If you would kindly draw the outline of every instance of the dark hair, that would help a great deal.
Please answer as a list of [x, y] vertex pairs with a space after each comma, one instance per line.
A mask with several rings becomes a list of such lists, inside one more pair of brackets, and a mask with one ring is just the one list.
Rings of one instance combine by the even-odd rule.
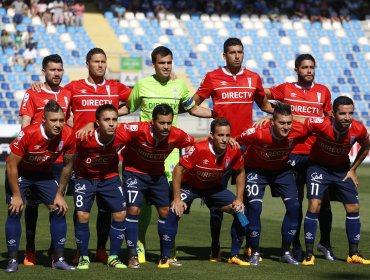
[[225, 53], [227, 52], [229, 47], [232, 46], [240, 45], [244, 49], [243, 45], [240, 39], [239, 38], [231, 37], [229, 38], [224, 42], [223, 51]]
[[282, 115], [287, 116], [292, 115], [291, 108], [292, 107], [288, 104], [278, 101], [276, 101], [273, 105], [274, 110], [273, 114], [273, 118], [276, 119], [278, 115]]
[[316, 67], [316, 62], [314, 58], [311, 54], [300, 54], [302, 55], [298, 55], [295, 60], [295, 68], [298, 69], [300, 65], [303, 62], [301, 61], [307, 60], [311, 60], [314, 64]]
[[157, 55], [161, 55], [163, 57], [170, 55], [171, 55], [172, 59], [173, 57], [172, 51], [168, 48], [164, 46], [159, 46], [154, 49], [151, 54], [152, 63], [155, 63], [156, 61]]
[[229, 126], [230, 128], [230, 124], [229, 121], [225, 118], [218, 118], [214, 119], [211, 123], [210, 128], [211, 133], [215, 133], [215, 131], [216, 127]]
[[106, 104], [102, 105], [97, 108], [95, 116], [96, 116], [96, 120], [99, 120], [103, 112], [108, 111], [112, 111], [116, 112], [117, 116], [118, 115], [118, 111], [116, 107], [111, 104]]
[[51, 54], [53, 55], [49, 55], [43, 58], [42, 65], [42, 69], [46, 69], [48, 65], [48, 63], [52, 62], [53, 63], [61, 63], [63, 67], [63, 61], [60, 55], [56, 54]]
[[354, 106], [353, 100], [350, 98], [346, 96], [340, 96], [336, 98], [333, 103], [333, 111], [337, 111], [339, 106], [342, 105], [352, 105]]
[[155, 120], [158, 118], [158, 115], [167, 115], [171, 114], [173, 116], [174, 114], [173, 109], [167, 104], [163, 103], [155, 106], [152, 113], [152, 119]]
[[86, 55], [86, 63], [90, 61], [94, 55], [98, 54], [102, 54], [106, 57], [105, 58], [107, 57], [106, 54], [103, 49], [99, 48], [94, 48], [90, 49]]
[[50, 99], [47, 103], [44, 108], [44, 117], [45, 117], [47, 113], [51, 112], [54, 113], [58, 113], [60, 111], [64, 112], [63, 111], [62, 107], [54, 100], [52, 99]]

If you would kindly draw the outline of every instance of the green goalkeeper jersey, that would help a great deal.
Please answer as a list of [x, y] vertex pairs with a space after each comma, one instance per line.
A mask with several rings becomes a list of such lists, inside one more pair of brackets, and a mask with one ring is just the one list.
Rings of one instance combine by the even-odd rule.
[[133, 89], [130, 95], [127, 105], [131, 113], [140, 108], [140, 121], [150, 121], [152, 118], [152, 112], [155, 106], [162, 103], [165, 103], [171, 106], [174, 112], [173, 125], [177, 127], [177, 121], [180, 104], [187, 111], [196, 105], [191, 97], [188, 89], [183, 80], [179, 79], [172, 80], [172, 79], [165, 83], [161, 83], [155, 79], [154, 75], [138, 80]]

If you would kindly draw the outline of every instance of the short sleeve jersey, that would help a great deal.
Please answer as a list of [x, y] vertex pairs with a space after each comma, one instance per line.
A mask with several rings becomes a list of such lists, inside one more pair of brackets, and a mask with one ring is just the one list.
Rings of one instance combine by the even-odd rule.
[[90, 180], [99, 180], [111, 178], [118, 175], [118, 166], [119, 162], [118, 151], [123, 147], [120, 145], [115, 145], [115, 137], [112, 137], [112, 140], [104, 144], [99, 141], [98, 132], [96, 129], [93, 133], [93, 137], [87, 141], [78, 139], [76, 145], [77, 156], [75, 162], [75, 168], [76, 176], [84, 178]]
[[124, 105], [127, 101], [131, 91], [131, 89], [120, 83], [114, 80], [104, 80], [103, 83], [96, 85], [91, 83], [86, 79], [80, 79], [82, 80], [72, 81], [64, 87], [72, 92], [72, 100], [71, 105], [74, 118], [74, 128], [76, 131], [84, 127], [87, 123], [94, 122], [96, 117], [95, 116], [96, 109], [103, 104], [111, 104], [118, 109], [121, 104]]
[[52, 139], [47, 137], [44, 128], [42, 124], [33, 124], [24, 128], [12, 142], [10, 145], [10, 149], [12, 153], [23, 158], [19, 166], [20, 172], [31, 172], [42, 173], [51, 171], [51, 163], [55, 162], [58, 157], [62, 154], [75, 154], [75, 135], [72, 128], [66, 125], [65, 125], [60, 133]]
[[132, 123], [129, 123], [118, 129], [117, 128], [116, 137], [118, 144], [127, 144], [123, 150], [123, 166], [125, 166], [125, 170], [143, 174], [164, 175], [164, 161], [174, 148], [178, 148], [180, 149], [193, 144], [194, 142], [194, 138], [183, 131], [175, 127], [171, 127], [169, 135], [166, 139], [159, 141], [153, 137], [151, 122], [136, 122]]
[[274, 132], [271, 123], [261, 128], [250, 128], [235, 139], [242, 145], [246, 145], [247, 149], [244, 155], [246, 169], [267, 170], [280, 170], [288, 167], [288, 158], [291, 151], [297, 144], [302, 143], [306, 140], [308, 133], [307, 129], [304, 126], [297, 122], [293, 121], [292, 127], [287, 137], [279, 139]]
[[58, 92], [55, 92], [42, 88], [41, 92], [37, 92], [31, 89], [28, 89], [25, 94], [22, 102], [20, 107], [19, 114], [21, 116], [26, 115], [31, 117], [31, 124], [36, 123], [41, 123], [43, 118], [44, 108], [47, 102], [52, 99], [56, 101], [62, 108], [68, 120], [69, 108], [71, 100], [71, 92], [64, 88], [60, 88]]
[[217, 114], [218, 117], [223, 117], [229, 120], [231, 127], [231, 136], [235, 137], [252, 125], [253, 121], [252, 110], [254, 101], [261, 105], [265, 96], [260, 76], [256, 73], [248, 70], [246, 68], [242, 68], [240, 72], [234, 75], [226, 71], [224, 67], [222, 67], [206, 74], [199, 88], [196, 93], [201, 97], [205, 99], [211, 97], [214, 105], [214, 110]]
[[191, 147], [180, 160], [180, 164], [186, 168], [186, 169], [182, 177], [182, 184], [192, 189], [204, 191], [205, 190], [219, 189], [223, 187], [224, 175], [230, 170], [238, 170], [244, 165], [244, 160], [240, 150], [232, 147], [228, 146], [225, 152], [217, 156], [209, 140], [205, 140], [198, 143]]
[[364, 125], [356, 120], [352, 120], [352, 123], [349, 129], [343, 132], [336, 131], [332, 117], [327, 117], [320, 119], [306, 119], [305, 126], [311, 131], [316, 134], [317, 138], [311, 150], [310, 160], [328, 167], [337, 168], [342, 167], [349, 164], [350, 160], [348, 155], [353, 145], [357, 142], [362, 146], [369, 143], [369, 135]]
[[138, 80], [132, 91], [127, 105], [132, 113], [133, 112], [140, 108], [140, 121], [150, 121], [152, 118], [152, 112], [155, 106], [162, 103], [165, 103], [171, 106], [174, 112], [173, 125], [177, 126], [178, 113], [180, 105], [187, 111], [194, 107], [195, 103], [191, 97], [188, 89], [183, 80], [179, 79], [172, 80], [172, 79], [165, 83], [161, 83], [154, 78], [154, 76], [150, 76], [145, 78]]
[[[295, 83], [288, 83], [288, 82], [272, 88], [270, 89], [273, 99], [281, 101], [290, 104], [292, 109], [292, 114], [298, 116], [307, 118], [318, 117], [320, 118], [332, 110], [331, 101], [331, 94], [328, 88], [324, 85], [313, 83], [310, 88], [303, 88]], [[295, 154], [309, 154], [312, 146], [315, 140], [315, 136], [310, 136], [305, 143], [296, 146], [292, 153]]]

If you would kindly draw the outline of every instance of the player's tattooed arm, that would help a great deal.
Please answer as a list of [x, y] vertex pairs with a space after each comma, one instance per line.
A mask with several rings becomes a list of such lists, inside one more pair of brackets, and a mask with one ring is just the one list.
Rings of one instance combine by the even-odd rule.
[[351, 167], [344, 178], [343, 177], [343, 181], [345, 181], [350, 178], [354, 183], [356, 187], [356, 189], [359, 185], [358, 176], [357, 178], [356, 170], [367, 156], [370, 150], [370, 142], [369, 142], [362, 146], [355, 159]]
[[41, 91], [43, 84], [42, 82], [33, 82], [31, 85], [31, 89], [38, 92], [42, 92]]
[[181, 196], [180, 192], [181, 184], [182, 173], [185, 171], [185, 167], [178, 163], [175, 167], [173, 173], [173, 182], [172, 180], [173, 188], [173, 200], [171, 204], [171, 210], [179, 217], [181, 217], [186, 209], [187, 209], [187, 207], [186, 203], [181, 200]]
[[6, 167], [6, 171], [8, 180], [12, 194], [12, 196], [8, 206], [8, 209], [11, 215], [15, 213], [16, 214], [18, 214], [23, 208], [23, 202], [20, 191], [18, 183], [18, 166], [22, 159], [23, 158], [11, 152], [7, 160]]
[[61, 192], [59, 193], [64, 194], [66, 187], [68, 183], [69, 182], [73, 167], [74, 154], [65, 154], [64, 157], [63, 162], [64, 160], [64, 165], [62, 171], [59, 184], [58, 192]]

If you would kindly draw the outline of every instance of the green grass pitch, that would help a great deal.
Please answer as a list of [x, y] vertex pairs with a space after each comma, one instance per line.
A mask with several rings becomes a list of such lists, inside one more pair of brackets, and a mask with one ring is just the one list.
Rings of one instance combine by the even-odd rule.
[[[332, 262], [324, 260], [321, 254], [317, 253], [315, 267], [291, 266], [279, 262], [281, 237], [280, 230], [284, 210], [282, 201], [277, 198], [272, 199], [268, 190], [263, 203], [261, 247], [263, 256], [263, 261], [259, 267], [241, 267], [224, 263], [212, 263], [208, 261], [210, 249], [209, 216], [207, 209], [200, 207], [199, 200], [193, 205], [190, 214], [181, 219], [176, 242], [178, 250], [178, 259], [183, 263], [183, 267], [173, 267], [169, 269], [161, 270], [156, 267], [159, 251], [159, 243], [156, 228], [156, 218], [153, 211], [153, 219], [147, 235], [147, 263], [142, 265], [139, 270], [118, 270], [112, 269], [100, 263], [92, 263], [90, 270], [69, 272], [52, 270], [46, 253], [50, 240], [48, 216], [48, 211], [44, 206], [40, 206], [36, 240], [38, 265], [34, 267], [25, 267], [21, 264], [18, 272], [10, 275], [0, 270], [1, 279], [144, 279], [370, 279], [370, 266], [355, 265], [344, 263], [347, 255], [347, 241], [345, 233], [345, 212], [342, 205], [337, 202], [332, 202], [333, 216], [332, 243], [335, 253], [339, 260]], [[362, 222], [360, 251], [370, 259], [370, 166], [364, 166], [359, 168], [358, 172], [360, 179], [361, 224]], [[4, 269], [6, 265], [5, 222], [6, 218], [6, 208], [4, 192], [4, 166], [0, 166], [0, 185], [3, 190], [0, 194], [1, 205], [0, 212], [0, 269]], [[225, 214], [221, 237], [222, 257], [227, 258], [230, 247], [229, 229], [231, 221], [231, 217]], [[73, 256], [75, 248], [73, 235], [72, 210], [68, 214], [68, 233], [65, 254], [69, 262]], [[92, 253], [89, 257], [93, 258], [96, 244], [95, 221], [96, 209], [94, 207], [90, 224], [91, 232], [90, 248]], [[25, 243], [23, 233], [19, 256], [21, 262]], [[127, 251], [124, 244], [122, 254], [123, 261], [127, 261]], [[68, 196], [67, 201], [73, 209], [72, 199]], [[306, 203], [303, 210], [306, 211]]]

